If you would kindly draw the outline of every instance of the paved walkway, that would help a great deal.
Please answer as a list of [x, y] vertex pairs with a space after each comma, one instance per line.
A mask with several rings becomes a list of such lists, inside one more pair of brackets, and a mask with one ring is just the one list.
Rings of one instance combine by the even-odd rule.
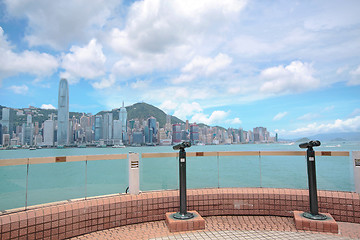
[[332, 240], [339, 239], [360, 239], [360, 224], [338, 222], [340, 231], [340, 234], [321, 233], [317, 233], [305, 231], [298, 231], [296, 230], [293, 218], [270, 216], [213, 216], [204, 218], [206, 222], [206, 229], [201, 231], [197, 231], [177, 233], [170, 233], [167, 228], [165, 221], [158, 221], [124, 226], [96, 232], [73, 238], [78, 240], [93, 239], [124, 239], [128, 240], [149, 239], [163, 240], [178, 239], [182, 239], [186, 240], [193, 239], [295, 239], [328, 239]]

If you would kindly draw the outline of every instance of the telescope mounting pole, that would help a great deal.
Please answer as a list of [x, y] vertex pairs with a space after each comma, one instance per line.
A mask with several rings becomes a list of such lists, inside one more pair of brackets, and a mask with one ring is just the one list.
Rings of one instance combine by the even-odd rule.
[[194, 217], [193, 213], [187, 212], [186, 195], [186, 154], [185, 149], [181, 146], [179, 153], [179, 181], [180, 207], [180, 212], [175, 213], [173, 216], [176, 219], [184, 220], [193, 218]]
[[315, 151], [314, 151], [312, 146], [308, 146], [307, 149], [307, 167], [308, 177], [309, 193], [310, 213], [306, 212], [303, 213], [303, 216], [310, 219], [317, 220], [326, 220], [327, 218], [325, 215], [319, 214], [318, 209], [317, 185], [316, 177], [315, 156]]

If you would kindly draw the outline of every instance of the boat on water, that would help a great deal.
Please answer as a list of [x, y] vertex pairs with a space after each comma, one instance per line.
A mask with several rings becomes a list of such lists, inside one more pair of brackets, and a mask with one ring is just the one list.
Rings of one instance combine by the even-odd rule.
[[118, 145], [113, 145], [112, 148], [125, 148], [125, 145], [124, 145], [116, 144]]
[[64, 149], [66, 147], [63, 145], [59, 145], [58, 144], [57, 149]]
[[29, 147], [29, 150], [36, 150], [38, 148], [34, 147]]
[[86, 148], [86, 145], [79, 145], [78, 148]]
[[101, 145], [99, 144], [95, 147], [100, 148], [106, 148], [108, 146], [104, 145]]

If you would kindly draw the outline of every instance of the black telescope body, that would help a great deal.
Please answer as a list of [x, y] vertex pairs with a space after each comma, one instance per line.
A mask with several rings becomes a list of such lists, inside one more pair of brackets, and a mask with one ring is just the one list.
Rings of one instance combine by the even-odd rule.
[[183, 142], [179, 144], [178, 144], [174, 146], [173, 145], [173, 150], [178, 150], [186, 148], [191, 147], [191, 142]]
[[300, 149], [301, 148], [307, 148], [306, 156], [307, 162], [308, 181], [309, 189], [309, 194], [310, 212], [304, 212], [303, 215], [305, 217], [314, 220], [326, 220], [327, 218], [325, 215], [319, 214], [318, 209], [317, 185], [316, 179], [315, 152], [313, 148], [321, 145], [320, 141], [315, 140], [317, 141], [312, 141], [304, 143], [299, 144]]
[[316, 140], [317, 141], [312, 141], [304, 143], [302, 143], [298, 146], [301, 148], [303, 148], [316, 147], [321, 145], [320, 141]]

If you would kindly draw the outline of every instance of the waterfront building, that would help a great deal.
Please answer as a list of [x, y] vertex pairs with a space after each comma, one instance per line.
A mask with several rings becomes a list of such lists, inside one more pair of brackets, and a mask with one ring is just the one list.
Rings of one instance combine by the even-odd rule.
[[200, 139], [199, 136], [199, 128], [197, 124], [195, 123], [190, 125], [190, 141], [194, 144], [198, 143]]
[[103, 133], [102, 135], [103, 130], [102, 128], [103, 126], [102, 121], [103, 123], [102, 116], [103, 115], [97, 115], [95, 116], [95, 120], [94, 129], [95, 135], [94, 137], [95, 141], [98, 141], [103, 138]]
[[105, 113], [103, 116], [103, 138], [105, 141], [110, 142], [111, 139], [113, 139], [113, 116], [112, 112], [108, 113]]
[[0, 122], [0, 145], [3, 145], [3, 132], [2, 125]]
[[144, 127], [144, 131], [145, 143], [150, 143], [149, 127], [146, 125]]
[[69, 141], [69, 94], [68, 83], [66, 79], [62, 78], [60, 81], [59, 85], [58, 104], [58, 117], [57, 138], [57, 144], [60, 145], [67, 145]]
[[23, 145], [27, 145], [29, 146], [33, 145], [34, 128], [32, 122], [32, 117], [29, 113], [27, 116], [27, 122], [22, 124], [22, 137], [21, 142]]
[[54, 144], [54, 139], [55, 125], [54, 120], [50, 120], [50, 119], [44, 122], [43, 134], [43, 138], [44, 140], [43, 144], [49, 146], [53, 146]]
[[3, 135], [2, 142], [4, 147], [9, 146], [10, 142], [10, 134], [6, 133], [4, 134]]
[[11, 129], [10, 131], [10, 109], [8, 108], [2, 108], [2, 118], [1, 122], [3, 129], [3, 133], [10, 133]]
[[133, 132], [132, 137], [132, 143], [135, 144], [140, 144], [140, 145], [144, 144], [144, 136], [142, 132]]
[[118, 140], [118, 142], [120, 142], [122, 133], [121, 125], [121, 121], [119, 120], [113, 120], [113, 138], [114, 140]]
[[181, 142], [181, 125], [179, 124], [173, 124], [173, 129], [172, 133], [173, 131], [172, 140], [173, 144], [176, 144]]
[[120, 109], [119, 116], [120, 124], [121, 138], [122, 142], [128, 142], [127, 129], [127, 111], [125, 107], [124, 106], [124, 101], [123, 104], [121, 108]]
[[32, 145], [37, 145], [35, 146], [41, 145], [43, 140], [42, 135], [38, 134], [34, 136], [34, 141], [33, 142], [34, 144]]
[[156, 118], [152, 117], [151, 116], [148, 120], [149, 134], [149, 143], [156, 143], [157, 141], [157, 129]]

